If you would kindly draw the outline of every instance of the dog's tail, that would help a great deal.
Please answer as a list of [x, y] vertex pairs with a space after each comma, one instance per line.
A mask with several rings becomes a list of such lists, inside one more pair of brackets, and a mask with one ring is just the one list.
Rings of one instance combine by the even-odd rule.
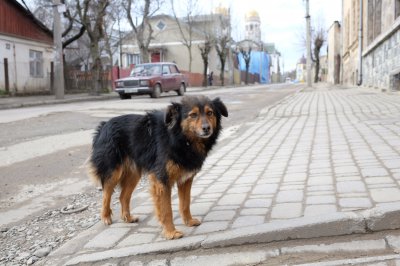
[[105, 121], [102, 121], [97, 128], [95, 134], [93, 138], [92, 147], [96, 144], [94, 143], [97, 143], [98, 140], [102, 129], [106, 123]]
[[97, 173], [96, 167], [94, 166], [93, 161], [93, 150], [96, 144], [97, 143], [102, 129], [106, 123], [105, 121], [102, 121], [97, 128], [92, 141], [92, 150], [90, 155], [85, 162], [85, 163], [87, 174], [95, 185], [99, 187], [102, 187], [102, 182], [101, 178]]
[[90, 158], [89, 156], [85, 162], [86, 170], [87, 174], [90, 178], [93, 183], [94, 183], [96, 187], [102, 187], [102, 184], [101, 179], [98, 175], [96, 170], [91, 161], [91, 156]]

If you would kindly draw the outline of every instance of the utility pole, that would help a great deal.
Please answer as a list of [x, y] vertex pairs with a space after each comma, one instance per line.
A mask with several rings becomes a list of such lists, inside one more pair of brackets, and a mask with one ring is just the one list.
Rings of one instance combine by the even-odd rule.
[[311, 28], [310, 23], [309, 4], [309, 0], [306, 0], [306, 36], [307, 56], [307, 63], [306, 61], [307, 67], [307, 86], [310, 87], [312, 86], [311, 75]]
[[232, 39], [231, 36], [232, 31], [231, 26], [231, 16], [230, 7], [228, 10], [228, 35], [230, 40], [228, 46], [228, 62], [230, 71], [229, 72], [229, 81], [230, 85], [233, 85], [234, 83], [234, 74], [233, 67], [234, 69], [233, 62], [233, 58], [231, 48]]
[[62, 35], [61, 24], [60, 13], [65, 12], [65, 5], [61, 4], [59, 0], [53, 0], [54, 23], [53, 28], [54, 28], [53, 32], [54, 44], [56, 49], [55, 52], [54, 68], [55, 70], [54, 77], [55, 99], [64, 99], [64, 74], [63, 63], [62, 40]]

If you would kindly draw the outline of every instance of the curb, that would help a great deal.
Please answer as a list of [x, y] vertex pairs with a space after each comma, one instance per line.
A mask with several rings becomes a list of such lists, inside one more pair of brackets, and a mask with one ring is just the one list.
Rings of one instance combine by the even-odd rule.
[[358, 213], [354, 212], [335, 213], [330, 215], [298, 218], [287, 221], [277, 221], [254, 226], [245, 227], [207, 235], [202, 235], [186, 237], [181, 239], [121, 248], [79, 255], [67, 261], [64, 265], [75, 265], [81, 263], [91, 263], [104, 260], [111, 259], [125, 258], [130, 256], [166, 253], [187, 250], [205, 249], [234, 246], [246, 244], [257, 244], [288, 240], [347, 235], [352, 234], [364, 234], [373, 232], [400, 228], [400, 204], [387, 204], [375, 208]]
[[[16, 98], [21, 99], [21, 101], [8, 103], [1, 103], [2, 99], [0, 97], [0, 110], [12, 109], [45, 105], [60, 104], [76, 102], [95, 101], [115, 99], [120, 99], [117, 93], [112, 92], [108, 94], [101, 94], [97, 96], [90, 96], [86, 95], [81, 97], [77, 97], [60, 99], [48, 99], [42, 100], [44, 99], [29, 101], [28, 97], [21, 96], [15, 97], [10, 97], [11, 99]], [[214, 86], [210, 87], [192, 87], [188, 88], [187, 92], [203, 92], [212, 91], [218, 89], [235, 89], [246, 88], [246, 86], [225, 86], [223, 87]], [[255, 86], [263, 87], [271, 84], [259, 84], [251, 87], [257, 87]], [[68, 94], [69, 96], [74, 94]]]
[[41, 100], [37, 101], [13, 103], [7, 104], [0, 104], [0, 110], [13, 109], [19, 108], [30, 107], [46, 105], [60, 104], [76, 102], [95, 101], [107, 100], [114, 99], [118, 99], [118, 95], [113, 95], [107, 94], [109, 95], [92, 96], [88, 97], [70, 98], [56, 100], [56, 99]]

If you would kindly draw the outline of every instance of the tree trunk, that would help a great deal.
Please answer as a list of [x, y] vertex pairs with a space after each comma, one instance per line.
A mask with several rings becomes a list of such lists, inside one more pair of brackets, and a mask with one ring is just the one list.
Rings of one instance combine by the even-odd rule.
[[249, 69], [249, 65], [246, 64], [246, 71], [245, 80], [245, 84], [248, 85], [248, 79]]
[[207, 77], [208, 61], [208, 56], [211, 49], [211, 46], [209, 42], [207, 41], [204, 45], [204, 47], [198, 46], [199, 49], [201, 53], [201, 55], [203, 62], [203, 84], [202, 82], [203, 87], [207, 87], [208, 81]]
[[144, 46], [140, 45], [140, 49], [141, 63], [149, 63], [150, 61], [150, 56], [148, 50]]
[[317, 83], [318, 83], [319, 79], [319, 67], [320, 67], [319, 63], [319, 59], [318, 57], [315, 61], [315, 69], [314, 82]]
[[220, 78], [221, 86], [224, 86], [224, 74], [225, 64], [225, 60], [221, 60], [221, 67], [220, 71], [221, 70], [220, 74]]
[[319, 75], [320, 65], [320, 61], [318, 57], [317, 57], [315, 61], [315, 71], [314, 82], [317, 83], [319, 82]]
[[190, 74], [192, 71], [192, 62], [193, 58], [191, 48], [191, 46], [186, 47], [188, 48], [189, 58], [189, 65], [188, 70]]
[[204, 65], [203, 70], [203, 80], [202, 85], [203, 87], [207, 87], [208, 83], [207, 74], [208, 65], [208, 61], [205, 61], [203, 60]]
[[101, 65], [100, 52], [98, 44], [98, 42], [93, 42], [91, 46], [91, 50], [92, 62], [93, 63], [92, 68], [92, 88], [91, 95], [96, 95], [96, 96], [100, 94], [101, 84], [101, 79], [100, 81], [101, 75]]

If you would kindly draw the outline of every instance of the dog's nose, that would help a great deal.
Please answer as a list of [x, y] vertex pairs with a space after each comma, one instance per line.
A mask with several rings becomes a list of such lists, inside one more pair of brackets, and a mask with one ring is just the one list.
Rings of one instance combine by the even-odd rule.
[[210, 132], [210, 128], [211, 129], [209, 124], [203, 124], [202, 127], [204, 133], [209, 133]]

